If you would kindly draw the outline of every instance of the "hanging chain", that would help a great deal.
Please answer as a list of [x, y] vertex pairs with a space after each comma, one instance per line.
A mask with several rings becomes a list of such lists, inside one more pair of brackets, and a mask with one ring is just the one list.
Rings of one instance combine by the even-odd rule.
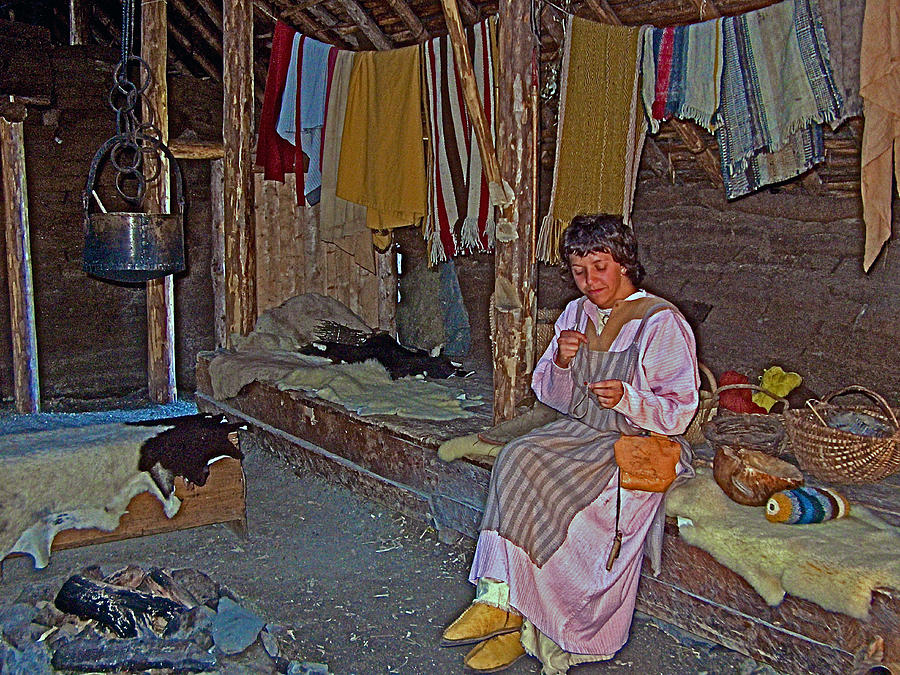
[[[133, 203], [140, 203], [146, 194], [147, 186], [160, 176], [162, 163], [160, 154], [161, 132], [152, 119], [153, 113], [149, 105], [142, 106], [147, 119], [141, 122], [138, 115], [146, 91], [152, 86], [152, 75], [148, 64], [140, 57], [132, 53], [135, 16], [134, 0], [122, 0], [122, 17], [120, 61], [114, 73], [114, 83], [109, 95], [109, 102], [116, 115], [116, 141], [110, 152], [110, 161], [117, 172], [115, 183], [116, 190], [126, 200]], [[129, 68], [133, 65], [137, 66], [136, 82], [129, 78]]]

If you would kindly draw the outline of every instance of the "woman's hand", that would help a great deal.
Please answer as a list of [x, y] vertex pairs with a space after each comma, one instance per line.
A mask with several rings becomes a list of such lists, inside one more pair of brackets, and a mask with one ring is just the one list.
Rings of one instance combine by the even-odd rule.
[[573, 330], [562, 330], [557, 340], [557, 351], [554, 360], [557, 366], [563, 368], [567, 368], [577, 352], [581, 344], [587, 342], [586, 334]]
[[597, 398], [600, 406], [604, 408], [613, 408], [622, 398], [624, 394], [624, 387], [622, 381], [618, 380], [605, 380], [588, 384], [588, 388]]

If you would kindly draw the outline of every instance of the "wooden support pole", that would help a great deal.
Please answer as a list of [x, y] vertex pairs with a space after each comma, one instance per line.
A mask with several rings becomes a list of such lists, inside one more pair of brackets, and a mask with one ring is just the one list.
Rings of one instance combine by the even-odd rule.
[[224, 61], [223, 74], [224, 96], [223, 132], [224, 146], [224, 216], [225, 250], [226, 326], [230, 342], [231, 334], [246, 335], [254, 328], [257, 310], [256, 276], [255, 225], [253, 215], [253, 177], [252, 172], [253, 112], [248, 103], [252, 101], [254, 86], [253, 53], [253, 6], [251, 0], [225, 0], [223, 15], [223, 47]]
[[515, 404], [529, 393], [534, 357], [534, 340], [537, 311], [537, 280], [535, 256], [535, 233], [537, 225], [536, 145], [539, 141], [536, 126], [538, 107], [537, 43], [532, 32], [532, 3], [528, 0], [501, 0], [499, 7], [499, 62], [497, 108], [498, 157], [502, 174], [507, 178], [515, 198], [512, 204], [501, 209], [495, 251], [495, 288], [493, 296], [495, 323], [493, 338], [494, 419], [498, 422], [515, 417]]
[[[156, 403], [170, 403], [177, 399], [175, 368], [174, 304], [174, 280], [172, 275], [146, 282], [147, 343], [148, 351], [147, 373], [149, 398]], [[162, 143], [168, 143], [168, 106], [166, 73], [167, 59], [167, 5], [165, 0], [141, 3], [141, 57], [148, 65], [152, 85], [147, 90], [144, 97], [143, 120], [157, 125]], [[149, 213], [171, 213], [170, 175], [171, 169], [167, 160], [161, 157], [162, 166], [158, 179], [148, 186], [144, 209]]]
[[442, 6], [462, 86], [464, 100], [472, 122], [491, 196], [491, 200], [494, 205], [509, 205], [515, 196], [504, 188], [503, 182], [492, 135], [479, 94], [473, 66], [469, 54], [465, 35], [456, 0], [442, 0]]
[[69, 45], [81, 45], [86, 44], [89, 25], [88, 22], [88, 16], [86, 4], [86, 0], [69, 0]]
[[398, 287], [397, 258], [393, 243], [385, 253], [375, 252], [376, 272], [378, 283], [378, 329], [396, 336], [396, 320]]
[[212, 235], [211, 274], [214, 305], [214, 332], [216, 349], [227, 347], [226, 308], [225, 270], [224, 192], [224, 160], [220, 158], [212, 161], [210, 165], [210, 204], [212, 227]]
[[11, 321], [15, 406], [19, 413], [40, 413], [40, 397], [34, 299], [34, 288], [32, 276], [23, 124], [22, 120], [10, 121], [0, 115], [0, 161], [2, 172], [4, 214]]

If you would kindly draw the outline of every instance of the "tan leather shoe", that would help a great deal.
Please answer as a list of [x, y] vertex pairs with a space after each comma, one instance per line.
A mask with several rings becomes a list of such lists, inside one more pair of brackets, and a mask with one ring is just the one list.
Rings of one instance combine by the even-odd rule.
[[500, 609], [483, 603], [475, 602], [468, 608], [444, 631], [442, 639], [442, 646], [450, 646], [471, 644], [482, 641], [495, 636], [520, 630], [522, 623], [522, 616], [514, 612]]
[[510, 633], [501, 634], [479, 643], [467, 654], [464, 660], [466, 667], [480, 673], [490, 673], [500, 671], [510, 666], [525, 654], [525, 650], [520, 641], [520, 630]]

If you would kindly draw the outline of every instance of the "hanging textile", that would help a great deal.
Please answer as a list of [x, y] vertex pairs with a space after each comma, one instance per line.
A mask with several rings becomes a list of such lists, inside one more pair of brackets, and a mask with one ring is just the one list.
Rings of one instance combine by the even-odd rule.
[[367, 225], [374, 230], [383, 230], [417, 223], [426, 213], [426, 188], [421, 101], [419, 46], [376, 52], [358, 52], [355, 57], [349, 85], [336, 190], [337, 197], [367, 206]]
[[546, 263], [559, 260], [558, 243], [563, 232], [573, 217], [581, 212], [619, 214], [629, 221], [638, 164], [646, 130], [645, 116], [638, 114], [639, 49], [644, 28], [604, 25], [570, 15], [567, 24], [567, 38], [564, 50], [555, 168], [549, 213], [544, 218], [537, 247], [537, 256]]
[[294, 171], [296, 150], [290, 143], [276, 133], [276, 127], [280, 111], [296, 32], [284, 23], [278, 20], [275, 27], [264, 95], [264, 100], [260, 118], [256, 158], [257, 165], [264, 167], [264, 178], [284, 182], [284, 175]]
[[860, 90], [863, 100], [865, 122], [861, 153], [861, 190], [866, 234], [863, 270], [868, 271], [891, 235], [892, 179], [896, 178], [898, 191], [900, 191], [900, 6], [896, 0], [867, 0], [866, 4], [860, 60]]
[[[428, 136], [431, 159], [428, 176], [428, 213], [423, 226], [431, 265], [446, 260], [466, 251], [485, 251], [493, 249], [495, 221], [478, 145], [464, 99], [451, 41], [447, 35], [423, 43], [423, 75]], [[489, 127], [494, 127], [495, 96], [493, 72], [494, 63], [493, 52], [495, 41], [492, 34], [494, 23], [488, 19], [466, 31], [468, 48], [480, 97]]]
[[835, 123], [840, 113], [841, 99], [831, 75], [828, 47], [821, 18], [813, 0], [786, 0], [770, 7], [722, 20], [724, 61], [719, 124], [716, 131], [727, 198], [733, 199], [753, 191], [765, 185], [789, 179], [824, 161], [824, 146], [820, 124]]
[[288, 69], [277, 129], [278, 134], [293, 145], [297, 145], [297, 129], [299, 128], [300, 148], [308, 160], [302, 195], [306, 197], [310, 204], [318, 203], [321, 184], [321, 152], [327, 88], [330, 71], [329, 64], [333, 65], [336, 48], [308, 37], [297, 35], [294, 42], [294, 49]]
[[860, 96], [860, 57], [865, 3], [860, 0], [818, 0], [830, 51], [830, 62], [835, 83], [844, 103], [838, 123], [850, 117], [862, 115], [862, 100]]
[[721, 18], [685, 26], [648, 29], [644, 34], [643, 57], [641, 69], [643, 102], [652, 133], [659, 131], [659, 122], [673, 117], [692, 120], [712, 133], [720, 98], [720, 86], [723, 60], [722, 55]]
[[354, 52], [338, 49], [327, 96], [322, 162], [322, 179], [319, 221], [319, 231], [321, 240], [335, 245], [354, 257], [355, 263], [375, 274], [375, 265], [371, 231], [366, 225], [366, 207], [337, 197], [336, 191], [338, 168], [342, 143], [348, 88], [354, 60]]

